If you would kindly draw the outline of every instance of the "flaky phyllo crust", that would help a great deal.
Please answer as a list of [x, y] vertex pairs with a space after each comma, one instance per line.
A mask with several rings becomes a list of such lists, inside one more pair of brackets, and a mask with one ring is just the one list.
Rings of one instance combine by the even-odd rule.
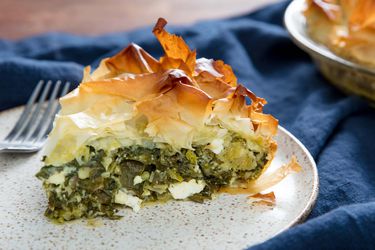
[[[63, 138], [64, 130], [76, 127], [83, 130], [88, 129], [90, 136], [96, 137], [99, 128], [108, 127], [117, 132], [118, 125], [122, 125], [123, 121], [134, 121], [135, 117], [145, 116], [147, 120], [144, 136], [152, 137], [161, 142], [166, 142], [177, 148], [186, 148], [191, 149], [194, 138], [194, 134], [207, 124], [214, 124], [215, 116], [224, 119], [228, 118], [241, 119], [248, 123], [246, 132], [260, 134], [272, 142], [272, 137], [277, 131], [278, 121], [271, 115], [263, 114], [262, 110], [266, 101], [239, 84], [230, 66], [221, 61], [203, 58], [196, 59], [196, 52], [190, 50], [182, 38], [168, 33], [164, 28], [166, 24], [165, 19], [159, 19], [153, 31], [165, 51], [165, 55], [158, 61], [137, 45], [132, 44], [114, 56], [103, 60], [97, 69], [90, 74], [90, 67], [85, 68], [82, 83], [75, 90], [59, 100], [62, 108], [55, 121], [54, 128], [48, 139], [46, 163], [61, 163], [61, 153], [59, 147], [64, 146], [64, 150], [72, 150], [71, 154], [64, 161], [70, 161], [75, 152], [88, 138]], [[73, 142], [70, 149], [61, 144], [61, 142], [68, 143]], [[246, 104], [247, 97], [251, 100], [251, 105]], [[112, 133], [104, 129], [103, 133]]]
[[368, 67], [375, 67], [375, 0], [307, 0], [307, 5], [304, 13], [307, 19], [308, 32], [311, 37], [318, 42], [323, 44], [329, 48], [338, 55], [361, 64]]

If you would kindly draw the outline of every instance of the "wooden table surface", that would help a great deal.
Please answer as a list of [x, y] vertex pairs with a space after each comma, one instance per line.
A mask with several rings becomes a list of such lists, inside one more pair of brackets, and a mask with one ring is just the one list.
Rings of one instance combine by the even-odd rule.
[[0, 0], [0, 38], [15, 39], [49, 31], [61, 31], [79, 34], [95, 35], [110, 32], [130, 30], [138, 27], [155, 23], [158, 17], [164, 17], [172, 24], [189, 24], [196, 21], [217, 18], [221, 18], [243, 14], [270, 3], [276, 2], [280, 0], [163, 0], [138, 0], [134, 1], [126, 0]]

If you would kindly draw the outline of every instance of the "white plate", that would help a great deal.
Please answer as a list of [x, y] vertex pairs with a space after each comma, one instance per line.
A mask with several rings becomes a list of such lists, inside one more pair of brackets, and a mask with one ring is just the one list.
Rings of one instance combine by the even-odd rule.
[[[287, 162], [292, 155], [296, 156], [303, 169], [300, 173], [291, 175], [273, 188], [278, 202], [274, 208], [260, 205], [250, 205], [245, 195], [220, 195], [217, 199], [200, 204], [187, 201], [172, 202], [145, 207], [136, 214], [129, 209], [124, 209], [120, 212], [125, 217], [118, 221], [113, 221], [106, 219], [95, 219], [95, 226], [90, 225], [86, 220], [80, 220], [62, 225], [51, 224], [43, 215], [47, 202], [41, 183], [34, 176], [40, 167], [41, 154], [16, 155], [12, 154], [0, 154], [0, 247], [6, 249], [56, 249], [96, 249], [100, 248], [111, 249], [241, 249], [266, 240], [294, 225], [304, 220], [311, 210], [315, 202], [318, 191], [318, 177], [315, 162], [305, 147], [292, 135], [281, 127], [277, 136], [278, 148], [277, 154], [270, 168], [275, 167]], [[3, 138], [17, 119], [22, 109], [17, 108], [0, 113], [0, 138]]]

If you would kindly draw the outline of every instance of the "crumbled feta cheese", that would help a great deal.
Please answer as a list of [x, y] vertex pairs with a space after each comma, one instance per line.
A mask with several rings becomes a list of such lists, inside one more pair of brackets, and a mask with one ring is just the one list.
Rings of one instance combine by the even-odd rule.
[[58, 185], [64, 183], [65, 179], [65, 175], [63, 171], [62, 171], [58, 173], [56, 173], [50, 176], [47, 180], [47, 182], [53, 184]]
[[143, 194], [142, 192], [142, 197], [145, 197], [151, 195], [151, 193], [148, 189], [144, 189]]
[[174, 199], [184, 199], [194, 194], [199, 193], [203, 190], [205, 186], [205, 182], [202, 180], [197, 180], [193, 179], [188, 182], [184, 182], [171, 184], [170, 185], [168, 189], [172, 195]]
[[121, 189], [123, 190], [119, 190], [115, 197], [115, 203], [122, 204], [130, 207], [134, 210], [132, 211], [138, 212], [140, 209], [140, 205], [141, 207], [142, 200], [135, 196], [131, 195], [127, 193], [126, 189]]
[[100, 175], [105, 178], [109, 178], [111, 174], [110, 172], [104, 172]]
[[197, 173], [201, 173], [201, 170], [198, 164], [197, 163], [194, 167], [194, 171]]
[[106, 156], [102, 159], [102, 163], [106, 170], [107, 168], [108, 170], [108, 168], [112, 161], [112, 158], [108, 156]]
[[64, 183], [65, 181], [65, 176], [70, 173], [73, 172], [75, 168], [71, 167], [65, 167], [62, 172], [56, 173], [50, 176], [47, 180], [47, 182], [52, 184], [59, 185]]
[[224, 149], [223, 142], [224, 144], [224, 140], [220, 138], [212, 140], [212, 142], [206, 147], [216, 154], [218, 154]]
[[85, 179], [89, 177], [90, 175], [90, 168], [88, 167], [83, 167], [79, 169], [78, 172], [78, 177], [81, 179]]
[[133, 181], [133, 185], [136, 185], [142, 183], [143, 181], [142, 177], [137, 175], [137, 176], [134, 177]]

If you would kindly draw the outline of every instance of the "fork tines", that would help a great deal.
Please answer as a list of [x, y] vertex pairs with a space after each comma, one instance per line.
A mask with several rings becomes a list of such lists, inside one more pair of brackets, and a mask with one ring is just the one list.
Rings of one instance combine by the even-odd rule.
[[51, 80], [47, 81], [41, 80], [36, 86], [23, 111], [17, 122], [11, 131], [6, 137], [3, 142], [0, 142], [0, 150], [3, 149], [10, 151], [14, 151], [31, 152], [39, 150], [42, 146], [47, 135], [52, 126], [53, 119], [59, 108], [59, 105], [56, 99], [68, 93], [70, 83], [68, 82], [62, 83], [62, 81], [56, 81], [54, 84]]

